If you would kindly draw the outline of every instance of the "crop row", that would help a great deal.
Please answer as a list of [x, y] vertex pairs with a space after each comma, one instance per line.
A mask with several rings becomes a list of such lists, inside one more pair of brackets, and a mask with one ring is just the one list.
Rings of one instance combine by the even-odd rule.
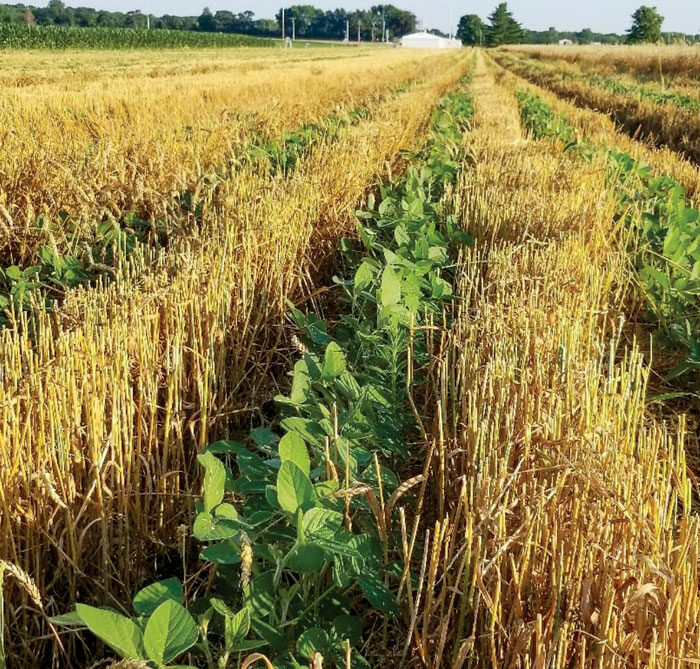
[[[316, 655], [355, 667], [370, 666], [357, 649], [368, 604], [383, 615], [396, 615], [399, 584], [415, 577], [401, 559], [403, 537], [392, 514], [395, 504], [421, 477], [401, 486], [419, 418], [409, 410], [427, 349], [425, 324], [446, 319], [453, 296], [450, 248], [470, 241], [441, 210], [440, 202], [447, 185], [455, 182], [462, 160], [461, 137], [473, 112], [466, 93], [449, 94], [434, 113], [428, 142], [404, 176], [381, 187], [377, 204], [371, 196], [367, 209], [359, 211], [361, 247], [347, 238], [341, 242], [347, 278], [336, 280], [343, 289], [342, 314], [334, 324], [293, 308], [304, 354], [293, 367], [290, 395], [275, 398], [281, 409], [280, 434], [263, 427], [253, 429], [249, 442], [219, 441], [208, 446], [198, 457], [206, 472], [193, 529], [195, 539], [206, 544], [199, 556], [217, 572], [213, 591], [183, 609], [183, 587], [172, 579], [148, 586], [134, 597], [135, 618], [129, 619], [113, 612], [79, 604], [76, 614], [55, 621], [83, 624], [125, 658], [165, 665], [193, 647], [207, 658], [210, 666], [226, 666], [231, 654], [263, 647], [276, 667], [300, 667], [302, 662], [316, 661]], [[360, 592], [365, 602], [351, 604]]]
[[[41, 247], [35, 254], [35, 264], [20, 268], [17, 264], [0, 269], [0, 326], [15, 322], [17, 311], [41, 307], [54, 308], [65, 291], [82, 284], [93, 282], [99, 277], [108, 282], [139, 245], [147, 244], [154, 248], [163, 249], [169, 244], [168, 225], [163, 221], [148, 221], [130, 212], [120, 221], [107, 220], [99, 224], [89, 238], [82, 236], [78, 228], [64, 215], [62, 222], [69, 235], [66, 245], [59, 251], [55, 242]], [[298, 129], [285, 132], [280, 140], [251, 139], [240, 157], [233, 157], [230, 166], [220, 167], [203, 178], [194, 191], [184, 190], [177, 198], [179, 207], [186, 218], [192, 218], [195, 225], [201, 218], [203, 204], [213, 198], [223, 179], [238, 178], [252, 170], [271, 177], [278, 173], [286, 177], [293, 172], [299, 160], [321, 142], [333, 142], [344, 127], [370, 117], [371, 107], [354, 107], [348, 110], [334, 112], [313, 123], [306, 124]], [[398, 95], [414, 82], [408, 81], [388, 91], [387, 96]], [[37, 227], [43, 226], [43, 217], [39, 217]]]
[[[467, 70], [463, 53], [433, 61], [434, 73], [399, 96], [387, 98], [366, 120], [345, 126], [335, 141], [317, 143], [289, 178], [268, 178], [264, 170], [254, 170], [244, 179], [228, 179], [220, 183], [214, 205], [202, 207], [201, 238], [186, 240], [156, 257], [145, 256], [124, 268], [123, 279], [94, 289], [68, 291], [57, 313], [38, 311], [31, 327], [6, 328], [0, 333], [3, 373], [0, 391], [0, 472], [3, 494], [0, 504], [0, 550], [3, 558], [27, 570], [52, 603], [49, 611], [83, 597], [86, 586], [108, 599], [114, 592], [135, 591], [158, 557], [178, 550], [174, 532], [188, 511], [182, 500], [192, 493], [199, 480], [194, 454], [209, 442], [266, 415], [269, 389], [289, 347], [283, 320], [287, 300], [315, 300], [317, 283], [330, 271], [328, 260], [338, 238], [353, 228], [352, 210], [370, 187], [401, 163], [399, 149], [412, 144], [425, 126], [435, 103]], [[32, 615], [14, 591], [7, 618], [36, 657], [48, 650], [41, 619]], [[51, 575], [35, 566], [49, 561], [56, 566]]]
[[209, 48], [214, 47], [270, 47], [272, 40], [251, 36], [209, 32], [198, 32], [160, 29], [154, 30], [119, 28], [40, 26], [27, 26], [0, 22], [0, 49], [120, 49], [151, 48], [155, 49], [189, 47]]
[[695, 45], [649, 45], [619, 46], [613, 48], [589, 45], [581, 47], [555, 46], [524, 46], [504, 47], [507, 51], [539, 60], [543, 62], [566, 62], [587, 73], [600, 73], [610, 76], [627, 75], [642, 81], [671, 82], [675, 85], [694, 86], [700, 78], [700, 55]]
[[[282, 140], [284, 132], [316, 122], [332, 113], [377, 102], [408, 79], [423, 76], [434, 67], [435, 56], [390, 53], [378, 54], [376, 62], [355, 59], [311, 65], [306, 62], [284, 64], [278, 68], [267, 68], [265, 61], [231, 61], [230, 67], [201, 74], [164, 72], [87, 84], [79, 97], [73, 90], [56, 90], [49, 86], [3, 88], [4, 103], [0, 113], [0, 170], [4, 175], [0, 191], [0, 212], [7, 225], [0, 228], [0, 260], [4, 266], [27, 267], [41, 247], [52, 244], [62, 253], [74, 238], [95, 241], [97, 226], [121, 221], [131, 215], [148, 223], [150, 235], [171, 236], [192, 224], [180, 207], [179, 196], [186, 191], [193, 193], [209, 178], [216, 179], [242, 162], [248, 144]], [[202, 62], [216, 66], [217, 61], [211, 54]], [[329, 79], [324, 87], [316, 86], [319, 76]]]
[[[414, 656], [405, 666], [473, 668], [538, 665], [558, 669], [583, 666], [611, 669], [690, 666], [700, 655], [699, 525], [693, 502], [694, 484], [684, 449], [684, 436], [693, 445], [692, 424], [647, 403], [648, 359], [633, 337], [644, 322], [630, 322], [629, 305], [637, 303], [630, 263], [614, 224], [617, 201], [607, 182], [604, 155], [584, 161], [550, 140], [535, 141], [521, 126], [513, 79], [480, 61], [470, 90], [476, 111], [473, 128], [466, 138], [469, 160], [477, 168], [463, 171], [455, 192], [461, 226], [475, 238], [475, 246], [457, 269], [457, 317], [433, 368], [439, 417], [428, 430], [435, 445], [419, 535], [425, 537], [421, 577], [412, 589], [415, 612], [409, 629]], [[587, 119], [589, 114], [559, 101], [573, 122]]]
[[552, 137], [562, 142], [565, 149], [590, 160], [597, 151], [607, 154], [611, 182], [617, 194], [617, 218], [634, 231], [633, 242], [634, 263], [652, 315], [664, 340], [681, 348], [685, 353], [684, 359], [667, 372], [667, 381], [687, 376], [692, 392], [697, 393], [700, 389], [697, 378], [700, 359], [700, 212], [691, 205], [681, 184], [669, 175], [657, 175], [651, 167], [627, 153], [595, 145], [585, 139], [577, 139], [574, 131], [564, 117], [555, 114], [547, 104], [534, 94], [522, 91], [519, 95], [524, 125], [537, 137]]
[[697, 122], [700, 103], [695, 97], [678, 94], [658, 92], [648, 87], [630, 86], [593, 75], [579, 76], [533, 62], [501, 55], [496, 58], [503, 65], [528, 80], [580, 105], [607, 113], [631, 135], [649, 140], [659, 146], [666, 146], [677, 151], [696, 163], [700, 161], [700, 126]]

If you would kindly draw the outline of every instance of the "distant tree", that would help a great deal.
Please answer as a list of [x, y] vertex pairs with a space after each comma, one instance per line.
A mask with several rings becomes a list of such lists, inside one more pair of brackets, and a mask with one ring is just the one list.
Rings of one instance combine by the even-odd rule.
[[416, 15], [410, 11], [402, 10], [391, 4], [385, 5], [376, 5], [371, 7], [370, 14], [373, 15], [373, 20], [377, 21], [380, 25], [379, 32], [381, 32], [381, 22], [383, 17], [386, 23], [386, 27], [392, 36], [399, 37], [416, 31], [417, 23]]
[[436, 28], [432, 28], [425, 31], [427, 32], [434, 35], [445, 38], [449, 38], [449, 34], [446, 33]]
[[199, 31], [205, 31], [212, 32], [216, 30], [216, 22], [213, 15], [211, 11], [208, 7], [205, 7], [202, 13], [199, 17], [197, 23]]
[[14, 22], [15, 17], [13, 11], [8, 6], [0, 5], [0, 24], [5, 23], [10, 23]]
[[664, 21], [664, 17], [657, 11], [656, 7], [642, 6], [632, 14], [633, 23], [627, 34], [627, 42], [632, 43], [659, 42], [661, 39], [661, 27]]
[[521, 43], [523, 39], [523, 31], [519, 23], [514, 19], [505, 2], [500, 3], [489, 17], [490, 25], [487, 32], [489, 46], [497, 46], [501, 44], [510, 44]]
[[109, 27], [113, 28], [118, 27], [126, 27], [126, 16], [120, 12], [111, 12], [102, 10], [97, 12], [95, 23], [97, 26], [104, 27]]
[[576, 33], [577, 41], [581, 44], [589, 44], [596, 40], [594, 38], [594, 34], [592, 30], [588, 28], [585, 28], [580, 31]]
[[147, 26], [147, 19], [145, 15], [140, 11], [136, 10], [137, 11], [129, 11], [124, 15], [123, 24], [126, 27], [136, 29], [145, 29]]
[[71, 25], [73, 22], [73, 10], [65, 6], [65, 4], [60, 0], [50, 0], [46, 9], [49, 22], [55, 25]]
[[90, 8], [80, 7], [74, 10], [75, 21], [78, 26], [85, 27], [92, 27], [96, 25], [97, 15], [96, 10]]
[[546, 39], [547, 43], [552, 44], [557, 44], [560, 38], [559, 35], [559, 31], [557, 31], [555, 27], [549, 27], [547, 32]]
[[485, 40], [487, 29], [481, 18], [477, 15], [473, 14], [468, 14], [460, 18], [456, 35], [465, 45], [482, 45]]

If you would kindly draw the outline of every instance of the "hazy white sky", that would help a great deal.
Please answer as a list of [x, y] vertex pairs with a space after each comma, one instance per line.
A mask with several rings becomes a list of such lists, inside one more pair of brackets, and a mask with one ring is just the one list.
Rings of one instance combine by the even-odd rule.
[[[623, 32], [629, 27], [631, 13], [642, 4], [655, 5], [666, 18], [663, 30], [700, 34], [700, 0], [549, 0], [510, 0], [508, 4], [516, 19], [528, 28], [542, 30], [552, 25], [560, 29], [578, 30], [585, 27], [602, 32]], [[272, 17], [282, 4], [311, 4], [324, 9], [343, 7], [347, 9], [368, 8], [382, 0], [286, 0], [219, 0], [66, 0], [66, 4], [74, 6], [83, 5], [102, 9], [126, 11], [138, 9], [159, 15], [163, 14], [198, 15], [206, 5], [213, 11], [227, 9], [235, 12], [252, 9], [258, 18]], [[463, 14], [474, 13], [486, 18], [499, 0], [388, 0], [397, 6], [413, 11], [424, 25], [448, 30], [451, 13], [453, 26]], [[37, 2], [43, 6], [47, 2]]]

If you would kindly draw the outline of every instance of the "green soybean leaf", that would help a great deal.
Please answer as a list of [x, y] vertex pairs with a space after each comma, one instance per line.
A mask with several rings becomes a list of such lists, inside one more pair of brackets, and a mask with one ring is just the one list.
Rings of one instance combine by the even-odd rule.
[[310, 460], [307, 448], [303, 439], [298, 434], [291, 432], [287, 432], [281, 439], [278, 445], [281, 462], [290, 461], [295, 464], [308, 476], [310, 472]]
[[295, 546], [290, 553], [287, 562], [287, 566], [292, 570], [307, 574], [316, 573], [323, 565], [326, 560], [326, 556], [321, 547], [309, 543]]
[[327, 380], [335, 378], [341, 375], [346, 369], [347, 365], [345, 357], [339, 345], [335, 342], [331, 342], [327, 346], [324, 357], [324, 362], [321, 377], [322, 380]]
[[274, 571], [269, 571], [261, 574], [252, 579], [245, 591], [245, 595], [244, 599], [246, 606], [250, 607], [251, 613], [255, 618], [264, 618], [273, 608], [276, 600], [275, 596], [274, 575]]
[[207, 512], [202, 512], [196, 516], [193, 526], [193, 534], [199, 541], [215, 541], [229, 538], [234, 536], [238, 531], [238, 525], [232, 520], [225, 518], [216, 518]]
[[279, 441], [279, 436], [267, 428], [255, 428], [251, 430], [251, 436], [256, 444], [263, 447], [268, 446], [272, 446]]
[[399, 277], [395, 270], [391, 267], [386, 267], [383, 272], [379, 297], [379, 301], [383, 307], [390, 306], [399, 303], [401, 296], [401, 286]]
[[82, 621], [92, 633], [120, 654], [125, 659], [145, 659], [145, 654], [143, 636], [141, 630], [135, 622], [128, 618], [115, 612], [82, 604], [76, 604], [76, 610]]
[[335, 618], [332, 623], [331, 634], [335, 643], [349, 641], [351, 646], [355, 646], [360, 642], [362, 630], [362, 619], [356, 616], [342, 615]]
[[75, 611], [50, 617], [49, 620], [52, 623], [63, 626], [84, 626], [85, 624], [80, 616], [77, 611]]
[[229, 539], [209, 546], [203, 549], [200, 553], [200, 558], [219, 565], [224, 565], [237, 564], [241, 561], [240, 548], [233, 540]]
[[397, 602], [395, 596], [384, 583], [376, 572], [369, 571], [359, 575], [357, 580], [364, 595], [371, 605], [383, 612], [394, 615], [397, 611]]
[[295, 416], [281, 420], [281, 425], [286, 431], [295, 432], [298, 434], [308, 443], [319, 446], [323, 446], [324, 439], [327, 436], [323, 429], [318, 422]]
[[343, 517], [342, 513], [319, 507], [314, 507], [306, 512], [303, 517], [302, 524], [304, 534], [308, 540], [312, 540], [318, 537], [322, 537], [330, 539], [342, 525]]
[[371, 285], [374, 275], [373, 267], [367, 262], [362, 262], [355, 274], [353, 290], [356, 295], [367, 289]]
[[136, 612], [142, 615], [151, 615], [165, 600], [171, 600], [181, 604], [184, 597], [184, 592], [181, 582], [176, 578], [171, 578], [148, 585], [138, 592], [133, 599], [133, 607]]
[[199, 635], [197, 626], [194, 620], [187, 610], [180, 604], [171, 600], [167, 600], [160, 605], [149, 618], [145, 630], [143, 640], [149, 658], [160, 664], [168, 663], [196, 643]]
[[205, 469], [205, 474], [203, 487], [204, 493], [204, 510], [209, 512], [222, 501], [224, 493], [224, 487], [226, 479], [226, 471], [223, 463], [214, 455], [210, 452], [206, 452], [197, 456], [198, 461]]
[[226, 644], [229, 648], [242, 641], [249, 632], [251, 622], [249, 609], [247, 607], [242, 609], [238, 613], [231, 615], [227, 615], [225, 619], [225, 638]]
[[322, 629], [318, 627], [312, 627], [301, 634], [297, 641], [297, 651], [307, 659], [311, 660], [317, 652], [326, 658], [330, 649], [330, 640], [327, 633]]
[[310, 389], [310, 382], [308, 366], [306, 360], [302, 358], [295, 363], [294, 368], [292, 384], [290, 395], [290, 399], [297, 404], [301, 404], [305, 402]]
[[294, 462], [288, 460], [283, 462], [278, 473], [277, 482], [277, 490], [278, 500], [281, 508], [291, 513], [296, 513], [299, 508], [305, 511], [315, 506], [316, 500], [313, 486], [309, 478]]

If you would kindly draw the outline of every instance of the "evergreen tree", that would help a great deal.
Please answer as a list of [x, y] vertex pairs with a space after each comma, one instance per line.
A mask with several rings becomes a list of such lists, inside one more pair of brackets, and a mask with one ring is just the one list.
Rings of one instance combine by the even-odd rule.
[[464, 45], [482, 45], [486, 38], [486, 27], [480, 17], [474, 14], [469, 14], [461, 17], [459, 21], [456, 37], [461, 40]]
[[489, 17], [490, 25], [488, 29], [488, 46], [497, 46], [501, 44], [512, 44], [521, 43], [523, 39], [523, 32], [519, 23], [514, 19], [505, 2], [500, 3]]
[[633, 23], [628, 32], [627, 39], [628, 43], [660, 42], [661, 38], [661, 27], [665, 18], [657, 11], [656, 7], [642, 6], [632, 14]]

